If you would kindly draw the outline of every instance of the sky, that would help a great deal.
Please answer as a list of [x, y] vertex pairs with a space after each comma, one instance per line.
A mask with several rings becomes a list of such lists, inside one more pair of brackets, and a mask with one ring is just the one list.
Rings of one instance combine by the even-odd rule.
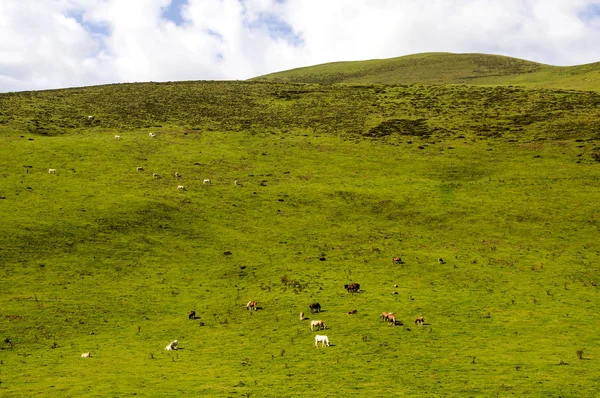
[[600, 61], [600, 0], [0, 0], [0, 92], [48, 89], [128, 82], [195, 80], [242, 80], [268, 73], [329, 62], [395, 57], [424, 52], [484, 53], [505, 55], [553, 65], [576, 65]]

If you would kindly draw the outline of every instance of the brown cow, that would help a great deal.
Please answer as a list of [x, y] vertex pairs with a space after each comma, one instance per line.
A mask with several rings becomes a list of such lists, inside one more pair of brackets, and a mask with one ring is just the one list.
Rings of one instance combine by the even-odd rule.
[[401, 258], [399, 257], [393, 257], [392, 262], [393, 260], [393, 264], [401, 264], [403, 263]]
[[391, 324], [395, 326], [396, 325], [396, 321], [395, 314], [393, 313], [383, 312], [381, 315], [382, 319]]
[[417, 317], [415, 320], [415, 324], [418, 325], [422, 325], [426, 322], [425, 321], [424, 317]]
[[320, 330], [326, 329], [326, 326], [322, 320], [312, 320], [310, 324], [310, 327], [311, 331], [314, 331], [315, 329]]
[[257, 302], [255, 301], [249, 301], [246, 306], [247, 310], [252, 309], [256, 311], [258, 308]]
[[352, 283], [344, 285], [344, 287], [349, 293], [351, 292], [355, 293], [359, 291], [360, 289], [360, 284], [356, 283]]

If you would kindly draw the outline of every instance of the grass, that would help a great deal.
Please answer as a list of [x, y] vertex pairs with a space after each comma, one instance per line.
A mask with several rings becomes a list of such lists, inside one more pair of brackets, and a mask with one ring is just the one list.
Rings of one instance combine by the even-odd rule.
[[[590, 92], [499, 87], [368, 85], [358, 87], [236, 82], [119, 85], [0, 95], [0, 220], [0, 395], [8, 397], [55, 396], [305, 396], [307, 391], [320, 396], [559, 396], [593, 396], [600, 386], [597, 327], [600, 246], [597, 237], [600, 224], [598, 178], [598, 95]], [[316, 349], [308, 321], [297, 319], [301, 310], [312, 319], [324, 319], [332, 347]], [[393, 328], [380, 321], [381, 311], [394, 311], [402, 324]], [[361, 293], [348, 294], [342, 286], [352, 281], [361, 283]], [[309, 314], [308, 305], [316, 300], [324, 307], [322, 314]], [[244, 307], [249, 300], [256, 300], [263, 309], [253, 313]], [[176, 338], [182, 350], [167, 352], [163, 347]], [[413, 325], [416, 316], [425, 316], [425, 326]], [[188, 321], [187, 312], [194, 309], [200, 319]], [[403, 265], [392, 264], [393, 256], [402, 256]], [[79, 355], [90, 350], [92, 357], [84, 360]]]
[[502, 86], [513, 85], [534, 88], [545, 88], [575, 90], [592, 90], [597, 91], [600, 83], [600, 63], [563, 67], [547, 65], [505, 56], [473, 53], [465, 54], [443, 53], [420, 53], [396, 58], [330, 63], [300, 68], [263, 75], [252, 79], [256, 81], [264, 81], [294, 83], [310, 83], [331, 84], [335, 83], [358, 84], [460, 84], [491, 86]]

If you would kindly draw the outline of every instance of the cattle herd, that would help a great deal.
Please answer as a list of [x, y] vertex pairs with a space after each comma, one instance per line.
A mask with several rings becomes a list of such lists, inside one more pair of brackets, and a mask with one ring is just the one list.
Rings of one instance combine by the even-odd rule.
[[[394, 312], [383, 312], [380, 316], [383, 321], [392, 326], [401, 325], [402, 323], [396, 319]], [[311, 320], [310, 325], [310, 331], [318, 331], [328, 329], [323, 320]], [[321, 347], [331, 346], [327, 335], [315, 335], [315, 346], [319, 348], [319, 342]], [[348, 293], [358, 293], [360, 290], [360, 284], [353, 282], [344, 285], [344, 289], [346, 289]], [[309, 304], [310, 313], [316, 313], [321, 312], [321, 305], [317, 301]], [[258, 305], [257, 301], [251, 300], [246, 305], [246, 309], [256, 311], [261, 308]], [[166, 346], [165, 350], [176, 350], [177, 348], [178, 341], [174, 340]], [[423, 316], [419, 316], [414, 321], [415, 325], [425, 325], [425, 319]], [[188, 313], [188, 320], [197, 319], [195, 310]], [[394, 264], [401, 264], [402, 260], [397, 256], [392, 259]], [[301, 321], [306, 320], [304, 312], [300, 312], [299, 317]], [[347, 312], [347, 315], [355, 315], [358, 311], [355, 309]], [[440, 258], [438, 260], [441, 264], [445, 262]]]
[[[380, 318], [390, 325], [395, 326], [401, 324], [396, 318], [395, 314], [391, 312], [383, 312]], [[324, 320], [310, 320], [310, 331], [318, 331], [328, 329], [324, 322]], [[320, 347], [331, 346], [327, 335], [315, 335], [315, 346]], [[348, 293], [358, 293], [360, 290], [360, 284], [353, 282], [354, 283], [345, 284], [344, 287]], [[317, 301], [309, 304], [310, 313], [316, 313], [321, 312], [321, 305]], [[256, 311], [260, 309], [258, 305], [257, 301], [251, 300], [246, 305], [246, 309]], [[164, 350], [176, 350], [178, 342], [174, 339]], [[415, 325], [425, 325], [425, 318], [421, 316], [414, 320]], [[197, 319], [195, 310], [188, 313], [188, 320]], [[304, 312], [300, 312], [299, 317], [301, 321], [306, 320]], [[347, 312], [347, 315], [355, 315], [358, 311], [355, 309]], [[398, 257], [394, 257], [392, 262], [397, 263], [401, 261]]]
[[[397, 320], [395, 314], [391, 312], [383, 312], [381, 315], [382, 320], [393, 326], [401, 325], [401, 322]], [[324, 322], [324, 320], [310, 320], [310, 331], [318, 331], [328, 329]], [[328, 336], [322, 335], [315, 335], [315, 346], [318, 347], [321, 342], [321, 347], [330, 346]], [[353, 282], [354, 283], [345, 284], [344, 287], [348, 293], [358, 293], [360, 290], [360, 284]], [[316, 313], [321, 312], [321, 306], [319, 302], [314, 302], [308, 305], [311, 313]], [[247, 310], [251, 309], [256, 310], [259, 308], [256, 301], [249, 301], [246, 306]], [[425, 325], [425, 318], [421, 315], [414, 320], [415, 325]], [[396, 264], [402, 263], [400, 257], [394, 257], [392, 261]], [[355, 309], [347, 312], [347, 315], [353, 315], [359, 312]], [[300, 321], [308, 319], [304, 317], [304, 312], [300, 312], [299, 317]]]

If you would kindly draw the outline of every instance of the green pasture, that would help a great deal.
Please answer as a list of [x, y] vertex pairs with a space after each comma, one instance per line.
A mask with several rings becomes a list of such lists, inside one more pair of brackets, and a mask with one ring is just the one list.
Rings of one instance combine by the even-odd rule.
[[[497, 87], [399, 85], [331, 86], [238, 82], [119, 85], [0, 95], [0, 397], [159, 396], [285, 397], [298, 396], [475, 396], [592, 397], [600, 388], [599, 286], [600, 280], [600, 180], [599, 116], [600, 95], [588, 92]], [[331, 347], [316, 348], [308, 319], [323, 319]], [[394, 327], [381, 321], [380, 312], [393, 311], [400, 323]], [[355, 295], [343, 289], [346, 283], [359, 282], [362, 290]], [[311, 315], [308, 305], [319, 301], [324, 312]], [[255, 299], [262, 309], [247, 312], [245, 304]], [[164, 347], [178, 338], [180, 350], [167, 352]], [[416, 316], [425, 316], [426, 325], [415, 326]], [[189, 310], [195, 310], [199, 319], [187, 320]], [[392, 264], [393, 256], [401, 256], [404, 264]]]

